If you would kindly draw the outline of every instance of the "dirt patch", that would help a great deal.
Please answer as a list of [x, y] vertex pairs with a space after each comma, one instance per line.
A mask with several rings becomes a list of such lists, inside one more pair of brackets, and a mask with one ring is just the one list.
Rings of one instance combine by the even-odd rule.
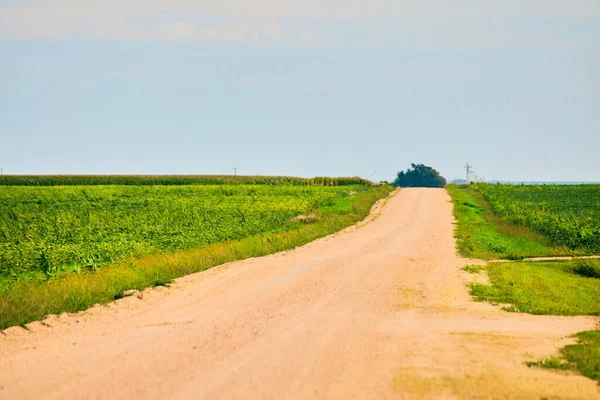
[[314, 212], [307, 214], [302, 214], [294, 217], [290, 219], [290, 222], [300, 222], [309, 224], [310, 223], [315, 223], [319, 221], [319, 219], [318, 215]]

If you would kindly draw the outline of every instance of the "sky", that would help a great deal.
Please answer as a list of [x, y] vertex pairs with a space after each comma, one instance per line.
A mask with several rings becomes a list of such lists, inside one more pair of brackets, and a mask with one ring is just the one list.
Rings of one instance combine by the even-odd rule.
[[480, 178], [509, 180], [600, 181], [600, 1], [596, 0], [287, 0], [102, 0], [0, 0], [0, 166], [5, 174], [228, 174], [267, 175], [319, 176], [359, 176], [388, 181], [412, 163], [426, 163], [450, 180], [464, 176], [463, 166], [468, 162]]

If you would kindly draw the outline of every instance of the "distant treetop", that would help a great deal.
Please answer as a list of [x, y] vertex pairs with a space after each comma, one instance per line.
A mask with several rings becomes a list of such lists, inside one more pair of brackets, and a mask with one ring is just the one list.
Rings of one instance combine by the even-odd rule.
[[447, 184], [446, 179], [441, 176], [437, 170], [423, 164], [411, 164], [411, 168], [404, 171], [399, 171], [396, 178], [393, 182], [393, 185], [399, 187], [429, 187], [442, 188]]

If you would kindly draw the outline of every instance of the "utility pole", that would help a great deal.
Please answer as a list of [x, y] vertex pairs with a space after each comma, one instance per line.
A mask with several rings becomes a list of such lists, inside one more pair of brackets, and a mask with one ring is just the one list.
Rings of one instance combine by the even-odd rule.
[[237, 167], [234, 167], [234, 176], [237, 176]]
[[469, 184], [470, 182], [470, 174], [472, 170], [472, 166], [471, 166], [467, 163], [465, 167], [464, 168], [466, 171], [466, 183]]

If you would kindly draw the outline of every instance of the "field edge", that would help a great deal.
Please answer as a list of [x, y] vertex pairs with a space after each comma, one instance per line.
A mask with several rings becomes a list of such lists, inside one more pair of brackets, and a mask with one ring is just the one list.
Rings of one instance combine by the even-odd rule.
[[456, 248], [460, 255], [467, 258], [490, 261], [498, 259], [511, 260], [520, 260], [533, 257], [546, 257], [587, 255], [587, 253], [555, 245], [549, 238], [526, 227], [501, 218], [495, 215], [481, 194], [467, 186], [447, 185], [446, 190], [451, 198], [455, 220], [455, 230]]

